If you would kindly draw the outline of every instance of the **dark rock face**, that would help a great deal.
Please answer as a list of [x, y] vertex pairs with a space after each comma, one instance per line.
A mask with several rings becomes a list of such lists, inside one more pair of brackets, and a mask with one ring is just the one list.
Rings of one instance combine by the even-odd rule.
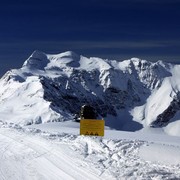
[[171, 119], [172, 118], [173, 118], [175, 114], [179, 111], [180, 111], [180, 92], [176, 95], [178, 96], [175, 96], [173, 100], [166, 110], [158, 116], [156, 120], [150, 125], [153, 127], [162, 127], [167, 125]]
[[[91, 105], [97, 112], [99, 116], [106, 117], [108, 114], [113, 116], [117, 116], [116, 110], [124, 109], [128, 107], [132, 107], [137, 104], [141, 102], [141, 98], [138, 93], [138, 90], [134, 88], [133, 84], [130, 79], [128, 81], [126, 90], [122, 90], [115, 87], [109, 87], [105, 89], [102, 85], [98, 83], [99, 79], [99, 74], [98, 72], [74, 71], [70, 78], [61, 77], [54, 79], [43, 77], [40, 78], [44, 91], [44, 100], [51, 102], [51, 108], [58, 113], [59, 108], [60, 110], [67, 111], [72, 114], [76, 114], [79, 113], [80, 107], [85, 104]], [[97, 91], [97, 94], [94, 93]]]

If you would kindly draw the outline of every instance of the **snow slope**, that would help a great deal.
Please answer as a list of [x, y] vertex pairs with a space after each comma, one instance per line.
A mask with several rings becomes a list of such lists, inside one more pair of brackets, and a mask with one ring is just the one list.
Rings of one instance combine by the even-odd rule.
[[[172, 137], [158, 132], [149, 134], [146, 132], [124, 132], [106, 129], [105, 132], [105, 137], [79, 136], [79, 124], [74, 122], [68, 122], [52, 123], [35, 125], [26, 127], [21, 127], [18, 125], [5, 123], [1, 122], [0, 133], [0, 143], [1, 147], [0, 156], [0, 179], [16, 180], [19, 179], [27, 180], [32, 179], [37, 180], [41, 179], [46, 180], [62, 180], [77, 179], [75, 180], [88, 179], [92, 180], [97, 179], [136, 179], [140, 180], [145, 179], [180, 179], [180, 139], [176, 137]], [[156, 133], [160, 133], [158, 137]]]

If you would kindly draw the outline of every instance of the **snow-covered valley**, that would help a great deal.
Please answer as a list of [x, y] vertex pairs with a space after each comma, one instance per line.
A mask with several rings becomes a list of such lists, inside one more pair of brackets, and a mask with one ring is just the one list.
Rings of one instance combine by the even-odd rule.
[[[48, 55], [39, 51], [35, 51], [25, 62], [21, 68], [8, 71], [0, 80], [0, 179], [5, 180], [63, 180], [75, 179], [79, 180], [90, 179], [141, 179], [145, 180], [150, 179], [180, 179], [180, 65], [176, 65], [165, 63], [161, 61], [154, 63], [136, 58], [132, 58], [121, 62], [114, 60], [107, 60], [99, 58], [88, 58], [76, 54], [70, 51], [55, 55]], [[79, 123], [73, 120], [76, 115], [78, 115], [80, 107], [85, 104], [89, 104], [95, 108], [99, 118], [105, 119], [105, 137], [79, 136]]]

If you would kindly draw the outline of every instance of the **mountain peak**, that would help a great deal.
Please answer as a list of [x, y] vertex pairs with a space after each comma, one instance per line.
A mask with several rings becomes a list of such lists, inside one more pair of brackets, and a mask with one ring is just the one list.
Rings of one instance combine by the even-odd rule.
[[30, 57], [42, 59], [41, 58], [47, 57], [45, 53], [41, 51], [37, 50], [35, 50]]
[[23, 67], [26, 67], [32, 69], [37, 69], [41, 70], [45, 68], [44, 67], [48, 64], [49, 61], [48, 58], [46, 54], [40, 51], [36, 50], [35, 50], [29, 58], [24, 62]]
[[[44, 53], [36, 50], [32, 54], [25, 62], [21, 69], [14, 70], [6, 74], [0, 81], [0, 112], [6, 114], [6, 107], [10, 112], [14, 112], [13, 121], [15, 117], [23, 122], [30, 120], [22, 116], [23, 112], [30, 115], [33, 124], [39, 118], [42, 122], [53, 121], [60, 121], [63, 119], [72, 119], [72, 115], [77, 113], [82, 105], [87, 103], [94, 107], [99, 115], [107, 118], [106, 123], [113, 128], [135, 130], [139, 129], [143, 123], [149, 125], [157, 119], [158, 122], [170, 112], [174, 117], [179, 107], [176, 102], [179, 96], [176, 99], [174, 91], [179, 92], [179, 70], [180, 66], [174, 67], [160, 61], [155, 63], [137, 58], [132, 58], [121, 62], [114, 60], [109, 60], [98, 58], [88, 58], [79, 55], [70, 50], [56, 55]], [[41, 107], [37, 113], [34, 113], [38, 107]], [[17, 108], [11, 103], [18, 104]], [[171, 108], [175, 104], [178, 108]], [[167, 116], [169, 121], [172, 116]], [[114, 124], [110, 121], [114, 118]], [[133, 113], [128, 112], [131, 108]], [[15, 112], [20, 112], [18, 116]], [[132, 117], [136, 122], [133, 122]], [[128, 123], [132, 125], [130, 127]]]
[[76, 53], [72, 51], [66, 51], [66, 52], [59, 54], [63, 57], [73, 57], [71, 58], [75, 57], [79, 57], [80, 56]]

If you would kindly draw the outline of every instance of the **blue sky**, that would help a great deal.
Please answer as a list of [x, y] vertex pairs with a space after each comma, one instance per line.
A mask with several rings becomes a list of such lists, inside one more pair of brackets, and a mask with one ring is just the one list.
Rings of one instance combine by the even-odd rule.
[[58, 53], [70, 50], [88, 57], [95, 56], [105, 58], [122, 60], [133, 57], [137, 57], [152, 61], [156, 61], [160, 59], [169, 62], [180, 63], [180, 25], [179, 21], [180, 17], [180, 0], [50, 0], [7, 0], [0, 3], [0, 75], [4, 74], [8, 69], [20, 67], [35, 49], [48, 53]]

